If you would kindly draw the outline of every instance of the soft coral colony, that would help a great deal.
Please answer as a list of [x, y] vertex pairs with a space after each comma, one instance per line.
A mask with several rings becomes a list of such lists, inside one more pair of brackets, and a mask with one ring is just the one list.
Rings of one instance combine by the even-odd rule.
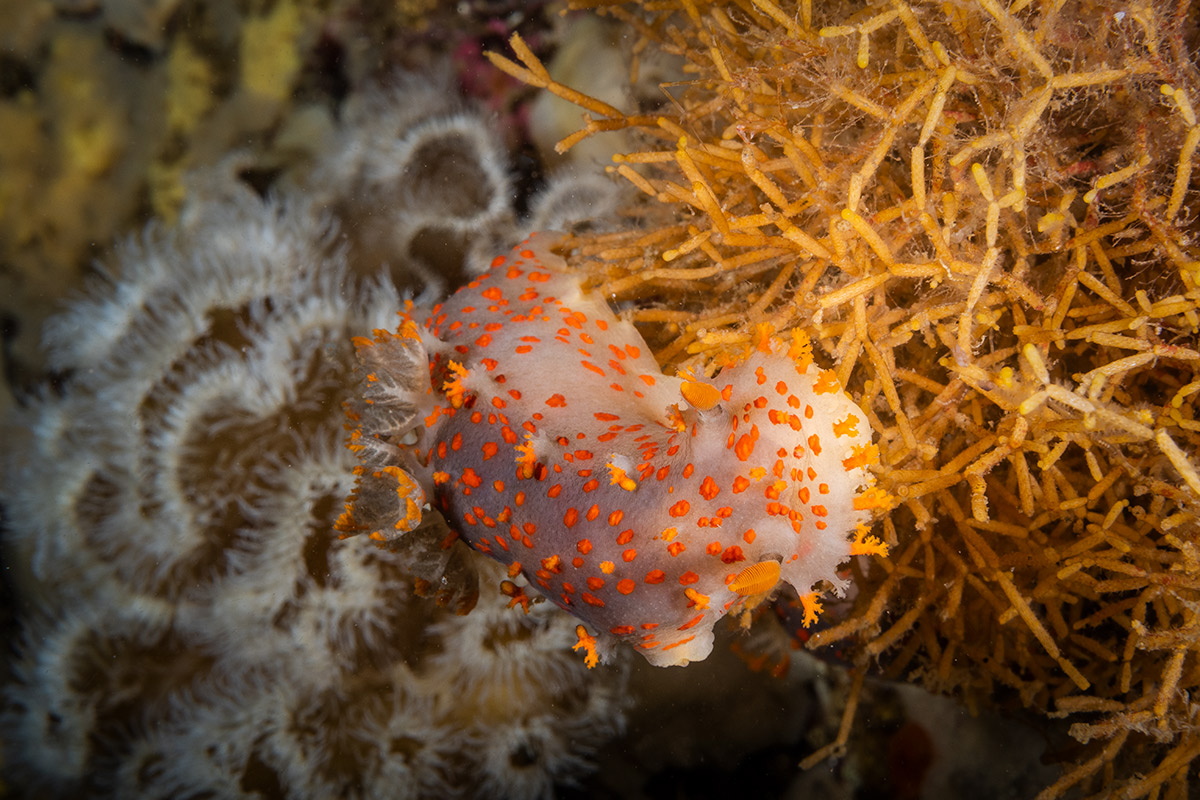
[[[48, 328], [46, 338], [61, 383], [6, 421], [3, 479], [5, 565], [19, 595], [21, 632], [0, 704], [6, 790], [28, 797], [455, 797], [545, 797], [587, 775], [594, 751], [621, 729], [627, 701], [619, 668], [582, 680], [586, 666], [572, 650], [574, 624], [547, 604], [516, 614], [498, 592], [482, 596], [471, 616], [458, 616], [412, 594], [413, 569], [476, 583], [493, 565], [458, 548], [391, 552], [362, 539], [338, 543], [332, 526], [352, 481], [353, 455], [342, 446], [342, 402], [352, 381], [352, 336], [390, 324], [402, 303], [397, 284], [425, 285], [412, 242], [433, 229], [460, 234], [460, 262], [495, 236], [516, 238], [503, 151], [477, 113], [446, 105], [443, 86], [402, 78], [393, 89], [364, 91], [304, 192], [284, 178], [266, 200], [233, 175], [240, 161], [198, 177], [176, 227], [154, 226], [116, 250], [118, 269], [103, 272]], [[367, 198], [373, 201], [370, 224], [340, 225]], [[465, 200], [455, 183], [465, 175], [476, 191]]]
[[622, 129], [641, 138], [609, 168], [641, 191], [640, 228], [576, 240], [575, 251], [607, 296], [640, 304], [633, 314], [662, 361], [703, 363], [765, 323], [809, 332], [815, 349], [828, 353], [879, 437], [879, 483], [899, 501], [881, 525], [892, 559], [858, 580], [859, 602], [850, 617], [813, 637], [813, 642], [853, 644], [856, 662], [961, 694], [969, 703], [1008, 702], [1071, 720], [1083, 755], [1043, 796], [1090, 789], [1106, 796], [1114, 776], [1127, 796], [1187, 796], [1189, 766], [1200, 753], [1192, 694], [1200, 683], [1196, 646], [1200, 582], [1200, 479], [1195, 397], [1200, 385], [1200, 254], [1196, 249], [1200, 26], [1193, 4], [976, 2], [784, 3], [748, 2], [583, 2], [638, 32], [634, 52], [664, 51], [684, 60], [688, 79], [665, 87], [677, 105], [670, 116], [628, 113], [558, 83], [517, 37], [512, 42], [517, 60], [492, 55], [502, 70], [579, 104], [586, 112], [583, 129], [559, 143], [562, 150], [593, 134]]
[[[865, 415], [844, 393], [833, 371], [816, 368], [804, 333], [782, 339], [761, 328], [753, 346], [726, 355], [726, 366], [710, 381], [694, 374], [663, 376], [640, 335], [596, 297], [585, 293], [542, 233], [492, 262], [490, 271], [429, 312], [423, 324], [406, 312], [397, 333], [381, 330], [357, 343], [366, 371], [364, 401], [351, 403], [351, 445], [362, 457], [356, 492], [337, 526], [387, 543], [417, 528], [426, 496], [472, 546], [507, 564], [510, 579], [522, 574], [539, 591], [601, 632], [630, 642], [657, 666], [704, 659], [713, 647], [713, 625], [734, 607], [766, 597], [780, 578], [801, 594], [808, 623], [820, 612], [817, 586], [823, 581], [842, 591], [836, 568], [854, 555], [885, 550], [867, 531], [872, 511], [889, 503], [866, 469], [878, 459]], [[598, 659], [593, 633], [579, 629], [590, 666]], [[506, 581], [506, 591], [528, 609], [524, 589]]]

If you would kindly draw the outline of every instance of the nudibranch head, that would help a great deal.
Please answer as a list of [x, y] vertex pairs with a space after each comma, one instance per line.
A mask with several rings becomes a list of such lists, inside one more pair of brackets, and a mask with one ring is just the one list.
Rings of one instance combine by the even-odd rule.
[[[415, 491], [383, 468], [398, 467], [413, 477], [453, 529], [475, 548], [507, 564], [544, 595], [599, 631], [629, 642], [655, 665], [681, 664], [705, 658], [712, 648], [714, 623], [741, 603], [785, 581], [806, 597], [822, 582], [841, 592], [837, 568], [854, 554], [884, 551], [866, 532], [874, 510], [890, 502], [867, 469], [878, 460], [867, 416], [843, 390], [835, 374], [814, 364], [806, 336], [796, 333], [783, 339], [762, 328], [746, 351], [733, 356], [714, 378], [663, 375], [634, 326], [616, 317], [602, 299], [584, 293], [545, 235], [534, 235], [418, 323], [408, 310], [397, 334], [382, 332], [358, 345], [369, 374], [363, 402], [351, 409], [358, 425], [350, 442], [363, 456], [360, 485], [338, 527], [348, 532], [370, 528], [378, 539], [401, 536], [418, 522], [411, 513]], [[413, 364], [429, 367], [413, 379]]]

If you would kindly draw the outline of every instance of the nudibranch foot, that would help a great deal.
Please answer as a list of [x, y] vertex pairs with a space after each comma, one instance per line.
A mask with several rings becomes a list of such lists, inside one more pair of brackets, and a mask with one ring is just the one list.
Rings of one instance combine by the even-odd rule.
[[[783, 337], [762, 326], [744, 351], [730, 354], [715, 377], [664, 375], [635, 327], [615, 315], [602, 299], [586, 293], [553, 249], [556, 238], [538, 233], [492, 263], [491, 269], [419, 319], [407, 308], [398, 333], [379, 332], [357, 343], [366, 373], [362, 400], [351, 407], [351, 446], [360, 455], [359, 485], [338, 528], [403, 542], [419, 522], [421, 497], [472, 547], [509, 566], [509, 579], [522, 575], [528, 585], [587, 624], [579, 645], [592, 661], [595, 637], [625, 641], [658, 666], [685, 664], [709, 655], [716, 621], [788, 583], [805, 602], [806, 613], [818, 614], [817, 586], [844, 587], [837, 568], [856, 554], [884, 554], [884, 545], [867, 534], [872, 515], [892, 502], [869, 471], [878, 460], [867, 416], [843, 390], [835, 372], [816, 366], [808, 338], [796, 330]], [[507, 595], [519, 606], [525, 593], [513, 584]]]

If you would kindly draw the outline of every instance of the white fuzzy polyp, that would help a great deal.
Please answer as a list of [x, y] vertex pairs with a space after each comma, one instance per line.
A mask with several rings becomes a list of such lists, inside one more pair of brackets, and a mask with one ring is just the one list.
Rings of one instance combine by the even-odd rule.
[[544, 190], [539, 193], [526, 226], [527, 231], [569, 231], [579, 225], [594, 225], [599, 221], [612, 218], [624, 193], [623, 187], [601, 174], [577, 171], [565, 171], [552, 176]]
[[207, 793], [212, 797], [246, 798], [244, 785], [249, 760], [269, 718], [270, 704], [280, 690], [276, 685], [257, 681], [252, 689], [233, 693], [211, 688], [200, 694], [174, 699], [171, 715], [167, 720], [142, 730], [126, 745], [130, 750], [106, 779], [110, 796], [117, 798], [154, 798], [192, 796]]
[[6, 752], [6, 760], [14, 760], [30, 772], [33, 780], [61, 789], [83, 779], [90, 753], [89, 740], [95, 729], [96, 711], [93, 704], [69, 685], [72, 658], [76, 648], [88, 634], [87, 620], [79, 618], [61, 620], [57, 626], [32, 628], [26, 634], [28, 644], [25, 657], [16, 664], [16, 683], [6, 687], [7, 713], [2, 721], [19, 749]]
[[364, 723], [356, 736], [357, 744], [363, 751], [368, 768], [363, 776], [364, 796], [404, 798], [437, 797], [451, 797], [459, 794], [451, 778], [456, 768], [455, 759], [470, 739], [443, 718], [430, 697], [394, 689], [383, 696], [365, 715]]
[[585, 679], [586, 670], [581, 659], [568, 651], [576, 639], [573, 620], [542, 605], [534, 607], [529, 614], [514, 614], [504, 605], [484, 603], [466, 617], [450, 617], [432, 626], [429, 632], [441, 641], [443, 649], [432, 658], [432, 664], [463, 694], [477, 698], [482, 706], [494, 709], [501, 716], [518, 713], [523, 709], [533, 706], [548, 692], [553, 695], [568, 693], [572, 686]]
[[100, 729], [101, 716], [121, 698], [103, 690], [122, 684], [129, 663], [119, 658], [121, 651], [141, 649], [161, 635], [168, 622], [159, 609], [140, 604], [118, 605], [121, 598], [101, 593], [95, 599], [106, 605], [78, 606], [55, 619], [45, 618], [26, 626], [19, 659], [14, 666], [15, 681], [4, 688], [5, 710], [0, 717], [0, 725], [7, 733], [6, 762], [33, 788], [58, 796], [71, 793], [87, 775]]
[[542, 800], [554, 797], [556, 784], [570, 785], [578, 781], [578, 776], [586, 770], [587, 759], [577, 749], [566, 746], [566, 740], [554, 715], [532, 713], [526, 716], [499, 721], [495, 733], [481, 744], [477, 755], [483, 776], [480, 796], [503, 796], [519, 800]]
[[[284, 191], [265, 200], [234, 182], [236, 159], [197, 179], [175, 227], [152, 224], [120, 247], [67, 309], [46, 326], [45, 342], [62, 390], [32, 398], [6, 422], [0, 477], [5, 556], [22, 609], [23, 636], [0, 718], [4, 757], [27, 796], [258, 797], [280, 789], [290, 797], [447, 797], [512, 778], [502, 795], [540, 794], [589, 768], [584, 754], [617, 729], [623, 708], [619, 672], [580, 681], [581, 663], [569, 650], [571, 623], [544, 607], [526, 618], [490, 585], [477, 613], [460, 618], [413, 594], [410, 556], [361, 539], [339, 542], [331, 526], [352, 486], [354, 457], [343, 445], [353, 362], [351, 338], [395, 326], [404, 293], [432, 300], [440, 285], [408, 250], [423, 230], [457, 230], [466, 256], [490, 259], [515, 224], [506, 155], [485, 121], [414, 79], [361, 105], [304, 194]], [[547, 757], [508, 775], [471, 755], [510, 747], [490, 713], [518, 696], [543, 709], [535, 730]], [[423, 153], [445, 152], [462, 162], [452, 169], [421, 172]], [[366, 234], [351, 213], [365, 205], [380, 228]], [[474, 577], [460, 552], [438, 550], [443, 561]], [[491, 675], [479, 672], [488, 638], [505, 640], [490, 656]], [[393, 397], [398, 415], [411, 414], [415, 398]], [[464, 202], [462, 180], [479, 183]], [[378, 233], [368, 258], [360, 244]]]

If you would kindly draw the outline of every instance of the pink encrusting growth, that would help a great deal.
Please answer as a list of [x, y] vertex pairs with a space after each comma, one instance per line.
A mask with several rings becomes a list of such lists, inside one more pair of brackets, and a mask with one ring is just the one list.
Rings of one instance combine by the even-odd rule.
[[[535, 234], [418, 323], [407, 310], [398, 332], [376, 331], [374, 339], [356, 339], [366, 373], [364, 398], [350, 413], [357, 423], [350, 444], [362, 457], [358, 487], [338, 525], [345, 533], [366, 532], [383, 542], [402, 536], [419, 523], [424, 496], [468, 543], [504, 563], [547, 597], [600, 632], [628, 641], [656, 665], [686, 664], [711, 652], [714, 623], [741, 603], [758, 602], [781, 580], [794, 586], [814, 620], [819, 609], [814, 588], [823, 581], [839, 592], [845, 583], [836, 570], [854, 554], [885, 552], [867, 528], [874, 510], [890, 502], [867, 470], [878, 459], [866, 416], [843, 391], [835, 374], [814, 365], [807, 338], [797, 332], [784, 340], [764, 330], [714, 378], [663, 375], [634, 326], [616, 317], [602, 299], [587, 295], [551, 248], [553, 238]], [[579, 643], [594, 661], [595, 639], [584, 630]], [[514, 604], [528, 602], [520, 588], [506, 580]], [[414, 366], [428, 363], [428, 372], [413, 378]]]

